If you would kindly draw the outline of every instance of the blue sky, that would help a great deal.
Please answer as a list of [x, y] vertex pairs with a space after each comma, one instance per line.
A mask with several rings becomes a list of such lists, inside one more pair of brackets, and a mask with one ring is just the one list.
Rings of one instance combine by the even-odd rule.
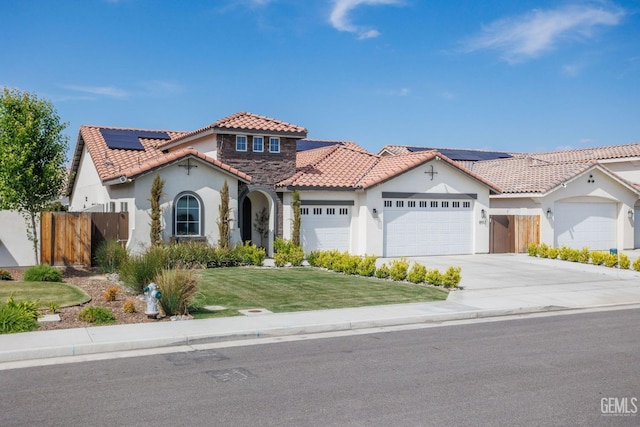
[[0, 68], [0, 86], [16, 87], [52, 101], [63, 121], [70, 122], [66, 132], [73, 148], [81, 124], [175, 130], [194, 130], [235, 112], [250, 111], [307, 127], [310, 138], [351, 140], [376, 153], [385, 144], [486, 149], [531, 152], [640, 142], [640, 5], [639, 1], [549, 1], [475, 0], [439, 1], [405, 0], [191, 0], [179, 1], [141, 0], [7, 0], [0, 2], [2, 64]]

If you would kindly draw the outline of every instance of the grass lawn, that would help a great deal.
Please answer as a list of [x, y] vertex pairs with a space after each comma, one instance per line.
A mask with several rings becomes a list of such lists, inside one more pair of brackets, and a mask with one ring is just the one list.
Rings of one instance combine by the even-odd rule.
[[228, 310], [213, 313], [203, 310], [193, 313], [195, 318], [212, 317], [224, 317], [238, 315], [237, 309], [264, 308], [274, 312], [286, 312], [353, 307], [441, 300], [446, 300], [448, 293], [445, 289], [346, 275], [313, 268], [263, 268], [239, 267], [231, 268], [208, 269], [201, 271], [200, 290], [204, 297], [206, 305], [222, 305]]
[[63, 283], [49, 282], [0, 282], [0, 303], [4, 303], [12, 294], [15, 301], [29, 300], [38, 302], [39, 308], [47, 308], [51, 301], [62, 307], [80, 304], [90, 300], [90, 296], [86, 294], [83, 290], [75, 286]]

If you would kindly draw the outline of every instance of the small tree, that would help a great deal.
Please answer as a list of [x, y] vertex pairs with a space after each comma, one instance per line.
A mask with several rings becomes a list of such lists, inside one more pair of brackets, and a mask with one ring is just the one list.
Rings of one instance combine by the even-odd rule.
[[161, 208], [160, 204], [163, 193], [163, 189], [165, 181], [161, 178], [159, 174], [156, 174], [151, 189], [151, 199], [150, 197], [151, 206], [150, 242], [152, 246], [156, 246], [162, 244], [162, 239], [161, 234], [162, 230], [161, 219]]
[[39, 263], [37, 228], [40, 212], [61, 196], [66, 178], [66, 152], [68, 144], [68, 138], [62, 134], [68, 123], [61, 123], [54, 106], [48, 101], [39, 99], [34, 95], [14, 89], [4, 88], [0, 96], [0, 209], [16, 210], [22, 214], [27, 224], [27, 235], [33, 246], [35, 262]]
[[301, 207], [300, 194], [298, 190], [293, 191], [293, 200], [292, 204], [293, 212], [292, 237], [292, 243], [296, 246], [300, 247], [300, 240], [301, 218]]
[[218, 224], [219, 236], [218, 247], [225, 249], [229, 247], [230, 236], [231, 210], [229, 206], [229, 189], [226, 179], [220, 193], [221, 201], [219, 208], [219, 217], [217, 223]]
[[268, 211], [265, 206], [260, 212], [256, 212], [255, 219], [254, 228], [256, 232], [260, 235], [261, 241], [261, 247], [264, 247], [264, 239], [268, 238], [269, 232], [269, 216]]

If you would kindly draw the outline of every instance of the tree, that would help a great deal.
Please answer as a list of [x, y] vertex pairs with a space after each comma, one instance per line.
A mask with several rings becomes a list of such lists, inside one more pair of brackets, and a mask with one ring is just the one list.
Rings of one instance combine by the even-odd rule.
[[293, 200], [292, 204], [293, 212], [292, 237], [292, 243], [296, 246], [300, 247], [300, 239], [301, 217], [301, 205], [300, 194], [298, 190], [293, 191]]
[[261, 247], [264, 247], [264, 239], [268, 238], [269, 232], [269, 215], [268, 211], [265, 206], [260, 212], [256, 212], [255, 218], [254, 229], [259, 235], [261, 239]]
[[38, 99], [36, 95], [5, 87], [0, 95], [0, 208], [19, 211], [25, 219], [27, 227], [27, 235], [33, 246], [36, 264], [39, 263], [37, 228], [40, 212], [62, 195], [63, 186], [66, 181], [66, 154], [69, 138], [61, 133], [69, 125], [61, 122], [54, 107], [49, 101]]
[[161, 220], [161, 208], [160, 204], [163, 193], [163, 189], [165, 181], [161, 178], [159, 174], [156, 174], [151, 188], [151, 196], [150, 200], [151, 204], [151, 213], [150, 236], [151, 246], [157, 246], [162, 244], [162, 240], [161, 233], [162, 229]]
[[218, 223], [219, 236], [218, 247], [225, 249], [229, 248], [230, 232], [230, 226], [231, 220], [230, 216], [231, 210], [229, 206], [229, 189], [226, 179], [220, 192], [221, 202], [219, 206], [219, 216]]

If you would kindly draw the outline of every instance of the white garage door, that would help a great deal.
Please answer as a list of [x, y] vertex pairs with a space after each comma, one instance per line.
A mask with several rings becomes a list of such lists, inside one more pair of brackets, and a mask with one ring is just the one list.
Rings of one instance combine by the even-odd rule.
[[473, 232], [472, 213], [472, 201], [466, 200], [384, 200], [384, 234], [385, 256], [389, 257], [406, 256], [467, 254], [472, 253]]
[[305, 206], [301, 208], [301, 240], [302, 246], [306, 253], [318, 250], [337, 250], [341, 252], [349, 251], [351, 207], [347, 206]]
[[555, 247], [565, 246], [578, 249], [587, 247], [593, 250], [608, 250], [616, 247], [616, 203], [574, 203], [564, 202], [555, 204], [554, 222], [555, 230]]

